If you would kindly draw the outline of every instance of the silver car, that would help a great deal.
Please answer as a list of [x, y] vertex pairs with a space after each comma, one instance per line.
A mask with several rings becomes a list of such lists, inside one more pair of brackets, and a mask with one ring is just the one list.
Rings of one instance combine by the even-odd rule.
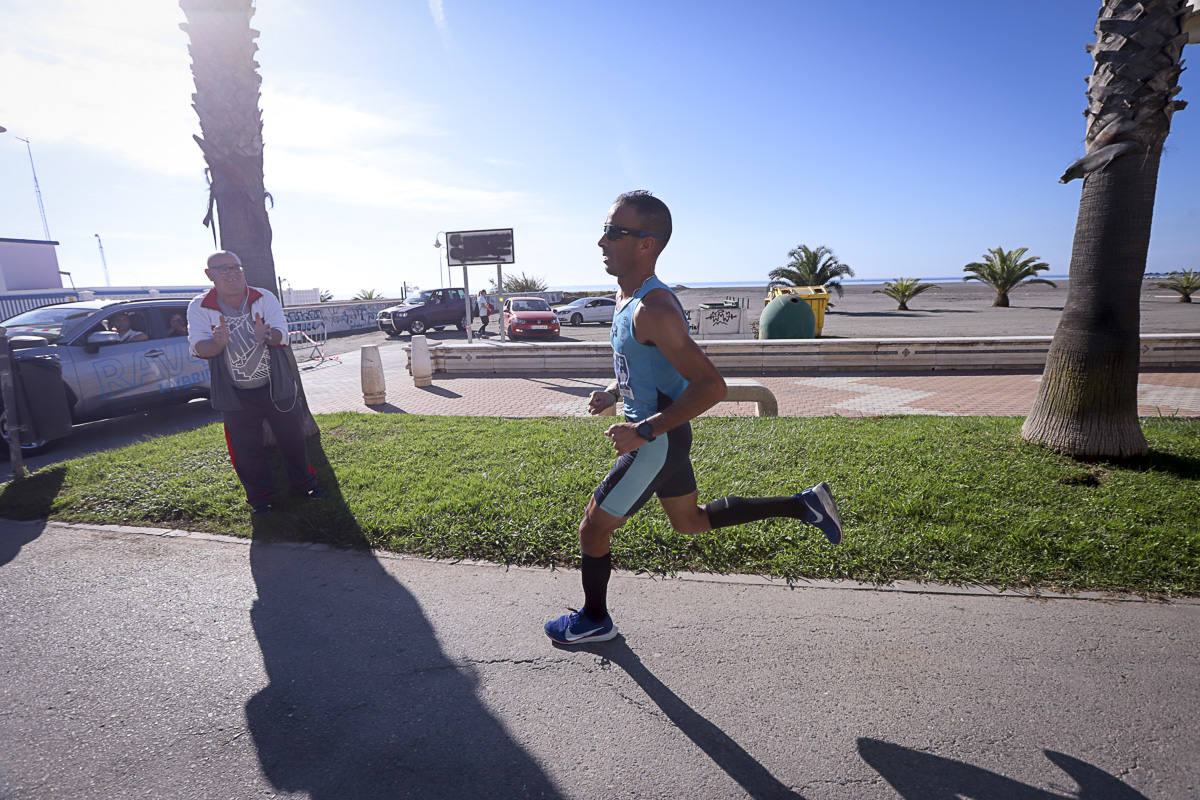
[[573, 326], [578, 326], [585, 322], [593, 322], [611, 325], [613, 318], [616, 301], [611, 297], [586, 297], [577, 299], [568, 304], [555, 307], [554, 310], [561, 324], [569, 324]]
[[[55, 304], [24, 312], [0, 323], [7, 329], [18, 362], [34, 361], [55, 362], [61, 367], [61, 375], [73, 423], [109, 418], [208, 395], [209, 363], [189, 354], [186, 323], [187, 299], [159, 299], [155, 300], [93, 301]], [[32, 450], [45, 444], [45, 440], [22, 444]], [[0, 433], [6, 433], [0, 411]]]

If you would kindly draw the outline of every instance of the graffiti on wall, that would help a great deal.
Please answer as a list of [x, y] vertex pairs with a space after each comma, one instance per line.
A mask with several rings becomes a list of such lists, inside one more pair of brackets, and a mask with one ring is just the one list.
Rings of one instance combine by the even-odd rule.
[[395, 301], [383, 302], [334, 303], [286, 308], [285, 315], [290, 331], [301, 331], [309, 333], [323, 330], [327, 334], [358, 332], [374, 329], [376, 316], [380, 310], [394, 305]]

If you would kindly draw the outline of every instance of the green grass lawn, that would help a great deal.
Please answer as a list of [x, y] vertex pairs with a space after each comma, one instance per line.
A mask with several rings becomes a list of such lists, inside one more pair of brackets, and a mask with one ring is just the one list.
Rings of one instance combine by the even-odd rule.
[[[1151, 594], [1200, 595], [1200, 419], [1149, 419], [1143, 425], [1152, 452], [1148, 458], [1129, 464], [1085, 464], [1018, 442], [1019, 418], [903, 416], [865, 419], [705, 418], [695, 422], [694, 460], [702, 501], [722, 496], [791, 494], [824, 479], [834, 487], [846, 529], [843, 544], [831, 548], [816, 529], [790, 521], [773, 520], [686, 537], [675, 534], [654, 500], [613, 537], [614, 563], [622, 568], [662, 573], [685, 570], [763, 574], [787, 579], [842, 578], [879, 582], [901, 579], [1074, 590], [1120, 590]], [[323, 502], [285, 498], [278, 512], [255, 520], [253, 535], [329, 542], [446, 558], [468, 558], [527, 565], [577, 564], [576, 526], [590, 492], [609, 468], [614, 453], [602, 431], [612, 420], [570, 418], [508, 419], [342, 413], [317, 417], [323, 435], [310, 441], [310, 454], [332, 496]], [[174, 527], [250, 536], [251, 518], [227, 456], [220, 426], [216, 425], [58, 464], [0, 492], [0, 516]]]

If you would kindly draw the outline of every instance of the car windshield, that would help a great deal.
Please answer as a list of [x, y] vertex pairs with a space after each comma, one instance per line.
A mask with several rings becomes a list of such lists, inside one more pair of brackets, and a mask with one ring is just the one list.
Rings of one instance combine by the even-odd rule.
[[407, 297], [404, 302], [407, 304], [419, 304], [428, 303], [434, 295], [434, 291], [424, 291], [422, 292], [414, 292]]
[[517, 312], [526, 311], [550, 311], [549, 307], [546, 301], [541, 299], [527, 299], [523, 300], [513, 300], [513, 310]]
[[74, 334], [78, 328], [95, 310], [90, 308], [64, 307], [45, 307], [21, 313], [1, 323], [7, 330], [7, 336], [34, 335], [45, 337], [51, 343]]

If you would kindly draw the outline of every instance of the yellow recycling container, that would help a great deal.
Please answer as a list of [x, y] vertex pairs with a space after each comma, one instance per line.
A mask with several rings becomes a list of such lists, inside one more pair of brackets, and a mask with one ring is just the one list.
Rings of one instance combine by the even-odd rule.
[[812, 310], [815, 318], [815, 337], [821, 337], [824, 316], [829, 300], [829, 292], [824, 286], [776, 286], [769, 289], [765, 304], [769, 304], [775, 297], [787, 294], [793, 294], [801, 296], [808, 304]]

